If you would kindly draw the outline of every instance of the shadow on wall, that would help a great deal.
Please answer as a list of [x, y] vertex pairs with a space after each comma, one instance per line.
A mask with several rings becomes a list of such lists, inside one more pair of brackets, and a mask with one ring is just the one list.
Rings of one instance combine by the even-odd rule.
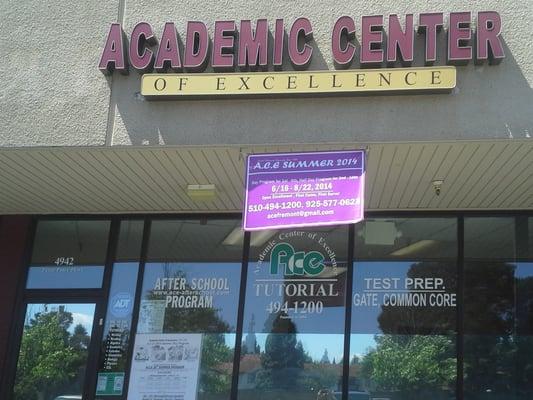
[[[466, 66], [457, 67], [457, 87], [452, 93], [420, 95], [395, 95], [307, 98], [275, 98], [147, 101], [140, 94], [140, 75], [133, 69], [127, 77], [114, 73], [112, 85], [112, 99], [117, 105], [112, 144], [154, 145], [163, 144], [170, 145], [300, 143], [430, 140], [526, 138], [533, 135], [533, 121], [531, 117], [531, 105], [533, 101], [533, 91], [507, 45], [504, 43], [506, 58], [498, 65], [475, 65], [472, 61]], [[310, 70], [334, 69], [331, 64], [315, 44]], [[415, 46], [415, 66], [423, 66], [424, 37], [417, 34]], [[446, 64], [446, 34], [439, 35], [437, 66]], [[293, 67], [286, 63], [283, 71], [291, 71]], [[359, 64], [354, 62], [351, 68], [359, 68]], [[286, 53], [283, 60], [289, 59]]]

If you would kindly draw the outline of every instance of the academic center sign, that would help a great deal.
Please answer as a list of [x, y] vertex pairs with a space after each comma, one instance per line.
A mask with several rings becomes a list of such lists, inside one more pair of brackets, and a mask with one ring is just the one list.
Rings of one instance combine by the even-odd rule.
[[[336, 70], [306, 71], [315, 52], [326, 50], [315, 48], [312, 22], [306, 17], [297, 18], [288, 26], [282, 18], [271, 22], [265, 19], [237, 21], [233, 20], [215, 21], [213, 35], [209, 36], [207, 24], [197, 21], [187, 21], [184, 37], [179, 36], [175, 22], [166, 22], [159, 38], [149, 22], [139, 22], [133, 28], [128, 41], [121, 25], [117, 23], [111, 24], [99, 63], [99, 69], [107, 75], [116, 70], [126, 75], [131, 67], [142, 74], [141, 94], [150, 99], [200, 98], [213, 96], [306, 95], [402, 92], [448, 92], [456, 86], [456, 66], [472, 61], [498, 63], [505, 57], [501, 35], [501, 17], [496, 11], [477, 12], [476, 31], [471, 30], [474, 24], [472, 12], [450, 12], [446, 19], [444, 13], [421, 13], [417, 18], [412, 14], [407, 14], [401, 19], [397, 14], [362, 16], [358, 27], [355, 19], [349, 16], [339, 17], [331, 28], [330, 50]], [[438, 36], [445, 24], [445, 18], [448, 22], [447, 39], [447, 66], [435, 65], [437, 58]], [[425, 37], [421, 60], [415, 60], [415, 43], [417, 34]], [[287, 58], [294, 71], [280, 71]], [[423, 63], [425, 67], [412, 67], [413, 63]], [[203, 73], [209, 66], [215, 73]], [[357, 37], [355, 28], [360, 28], [361, 36]], [[393, 68], [399, 62], [405, 68]], [[351, 68], [359, 63], [360, 69]], [[378, 68], [384, 64], [389, 68]]]

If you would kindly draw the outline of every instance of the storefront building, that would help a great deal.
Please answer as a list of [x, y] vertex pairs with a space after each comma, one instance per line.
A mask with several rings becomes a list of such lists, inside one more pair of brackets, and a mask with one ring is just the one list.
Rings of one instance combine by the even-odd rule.
[[[206, 1], [181, 3], [119, 0], [102, 3], [9, 2], [1, 6], [4, 64], [0, 103], [4, 123], [0, 141], [0, 396], [1, 400], [279, 400], [401, 400], [414, 399], [523, 400], [533, 398], [533, 124], [533, 46], [530, 40], [532, 5], [503, 1], [431, 2], [275, 1], [262, 4]], [[280, 223], [288, 214], [311, 220], [334, 200], [297, 200], [334, 189], [283, 177], [272, 186], [272, 197], [290, 200], [249, 206], [250, 155], [272, 154], [270, 163], [256, 164], [255, 174], [266, 174], [281, 154], [362, 151], [360, 200], [342, 205], [364, 208], [364, 217], [326, 225]], [[250, 215], [268, 209], [267, 224], [251, 230]], [[306, 166], [332, 170], [326, 159]]]

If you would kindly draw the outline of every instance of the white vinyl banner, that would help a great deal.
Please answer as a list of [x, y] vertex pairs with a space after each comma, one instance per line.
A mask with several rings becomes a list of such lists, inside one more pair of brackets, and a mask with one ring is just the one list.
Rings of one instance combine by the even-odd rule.
[[201, 350], [202, 334], [139, 334], [136, 336], [129, 385], [128, 400], [195, 400], [197, 395]]

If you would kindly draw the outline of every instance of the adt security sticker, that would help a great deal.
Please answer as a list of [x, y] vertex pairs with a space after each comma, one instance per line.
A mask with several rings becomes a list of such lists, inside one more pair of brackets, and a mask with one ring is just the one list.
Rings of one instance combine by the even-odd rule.
[[125, 292], [120, 292], [113, 296], [111, 300], [111, 311], [110, 309], [112, 315], [119, 318], [123, 318], [131, 314], [133, 305], [133, 297], [129, 293]]

